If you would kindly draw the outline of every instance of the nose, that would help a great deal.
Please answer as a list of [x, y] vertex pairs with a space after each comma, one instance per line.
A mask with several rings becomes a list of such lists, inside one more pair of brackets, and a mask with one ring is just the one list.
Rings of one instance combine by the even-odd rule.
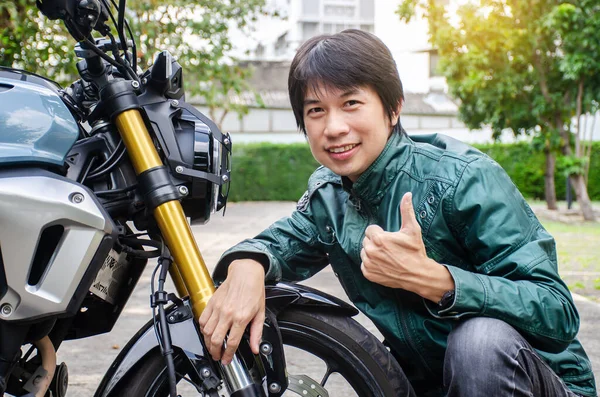
[[345, 119], [344, 115], [339, 112], [330, 112], [327, 116], [326, 124], [324, 132], [324, 135], [329, 138], [334, 138], [345, 135], [350, 131], [350, 127]]

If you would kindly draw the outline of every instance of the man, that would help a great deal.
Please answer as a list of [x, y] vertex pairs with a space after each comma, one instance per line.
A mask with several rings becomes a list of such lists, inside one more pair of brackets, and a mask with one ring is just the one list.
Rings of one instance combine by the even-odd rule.
[[[349, 29], [339, 34], [315, 37], [302, 45], [292, 63], [289, 76], [289, 94], [297, 123], [308, 139], [313, 156], [323, 165], [309, 178], [308, 189], [292, 215], [279, 221], [253, 239], [242, 242], [222, 255], [214, 276], [224, 280], [199, 320], [211, 355], [227, 364], [249, 323], [251, 347], [257, 354], [265, 312], [264, 281], [304, 280], [331, 263], [349, 297], [378, 327], [405, 373], [406, 395], [447, 396], [596, 396], [595, 384], [588, 359], [576, 337], [580, 319], [568, 290], [557, 274], [556, 247], [503, 169], [481, 152], [450, 138], [438, 135], [409, 138], [398, 123], [404, 94], [395, 64], [386, 46], [372, 34]], [[222, 353], [222, 341], [229, 332], [227, 349]]]

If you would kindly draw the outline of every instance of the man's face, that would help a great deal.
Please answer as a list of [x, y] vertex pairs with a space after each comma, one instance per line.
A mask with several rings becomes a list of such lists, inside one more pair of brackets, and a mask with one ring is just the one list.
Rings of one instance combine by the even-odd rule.
[[370, 86], [363, 86], [346, 91], [335, 88], [319, 85], [317, 89], [309, 88], [305, 97], [303, 115], [308, 141], [313, 155], [318, 162], [340, 176], [346, 176], [353, 182], [372, 164], [382, 151], [391, 133], [392, 128], [398, 120], [398, 113], [390, 121], [376, 92]]

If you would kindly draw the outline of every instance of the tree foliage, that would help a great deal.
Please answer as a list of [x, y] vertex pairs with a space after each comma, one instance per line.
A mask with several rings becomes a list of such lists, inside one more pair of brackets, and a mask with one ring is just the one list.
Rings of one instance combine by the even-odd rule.
[[576, 165], [573, 173], [587, 175], [589, 171], [591, 148], [591, 135], [586, 143], [585, 133], [588, 129], [585, 123], [590, 118], [585, 116], [583, 128], [580, 115], [595, 113], [599, 110], [600, 70], [600, 4], [594, 0], [578, 0], [561, 4], [553, 9], [548, 20], [548, 28], [555, 32], [556, 40], [560, 42], [563, 53], [563, 57], [559, 60], [559, 67], [567, 79], [571, 80], [578, 87], [577, 106], [576, 110], [577, 126], [575, 144], [575, 153], [569, 156], [565, 161]]
[[[583, 72], [590, 70], [596, 77], [600, 61], [597, 49], [600, 38], [596, 0], [471, 0], [457, 7], [453, 1], [448, 7], [435, 0], [403, 0], [398, 10], [401, 20], [408, 21], [418, 12], [423, 12], [428, 20], [431, 44], [437, 48], [440, 56], [439, 69], [446, 78], [451, 95], [460, 101], [459, 116], [469, 128], [478, 129], [486, 125], [490, 126], [497, 137], [504, 129], [511, 129], [516, 135], [523, 134], [533, 135], [535, 146], [548, 155], [546, 174], [553, 178], [555, 153], [559, 151], [569, 156], [572, 138], [570, 131], [571, 120], [578, 114], [579, 98], [585, 98], [586, 109], [591, 110], [600, 84], [599, 78], [587, 75], [584, 87], [579, 84]], [[594, 23], [587, 21], [590, 10], [584, 9], [588, 5], [596, 10]], [[587, 48], [596, 48], [593, 61], [588, 59]], [[588, 46], [582, 49], [577, 46], [584, 39]], [[547, 199], [556, 200], [552, 192], [547, 192]], [[584, 200], [588, 193], [582, 192], [577, 197]], [[549, 183], [549, 190], [555, 188]]]
[[[234, 27], [243, 31], [249, 31], [260, 14], [265, 13], [265, 0], [200, 0], [191, 2], [186, 0], [152, 1], [132, 0], [128, 1], [129, 18], [134, 21], [132, 27], [140, 39], [141, 44], [137, 53], [141, 65], [150, 66], [154, 49], [167, 49], [179, 60], [186, 74], [187, 90], [191, 95], [200, 95], [211, 110], [211, 117], [219, 123], [227, 112], [232, 111], [242, 114], [247, 112], [247, 107], [228, 100], [230, 94], [240, 94], [245, 91], [249, 90], [248, 81], [250, 70], [239, 67], [234, 59], [229, 55], [233, 47], [230, 37], [230, 30]], [[218, 118], [215, 112], [216, 107], [222, 109], [222, 114]]]
[[559, 61], [559, 67], [566, 78], [576, 82], [581, 78], [593, 80], [598, 78], [600, 71], [600, 65], [598, 61], [600, 57], [600, 42], [599, 38], [600, 24], [600, 3], [594, 0], [573, 0], [565, 1], [553, 8], [547, 21], [547, 28], [555, 31], [556, 39], [560, 41], [560, 46], [563, 53]]
[[[128, 0], [126, 16], [136, 41], [138, 65], [144, 69], [151, 65], [157, 51], [168, 50], [182, 66], [188, 95], [201, 96], [209, 107], [245, 113], [246, 108], [226, 100], [230, 94], [238, 94], [249, 89], [247, 82], [250, 71], [239, 67], [230, 55], [234, 45], [230, 38], [230, 31], [235, 28], [249, 33], [256, 19], [265, 12], [265, 0], [197, 0], [192, 2], [185, 0]], [[73, 49], [75, 43], [59, 21], [49, 21], [39, 13], [33, 0], [0, 0], [0, 34], [2, 45], [0, 52], [0, 65], [17, 67], [41, 74], [64, 84], [76, 79]], [[116, 8], [112, 8], [116, 17]]]
[[446, 78], [451, 94], [461, 100], [460, 117], [470, 128], [477, 129], [488, 124], [498, 136], [506, 127], [518, 134], [535, 132], [544, 127], [551, 130], [556, 128], [556, 119], [567, 122], [571, 111], [564, 103], [571, 105], [572, 87], [561, 75], [556, 57], [558, 49], [551, 34], [545, 32], [543, 21], [547, 14], [546, 1], [512, 0], [484, 0], [468, 3], [458, 8], [457, 18], [453, 21], [445, 8], [434, 0], [405, 0], [401, 9], [405, 20], [411, 16], [405, 12], [422, 5], [429, 22], [431, 43], [438, 49], [440, 56], [440, 70]]
[[70, 37], [63, 25], [55, 21], [51, 21], [42, 16], [35, 5], [35, 1], [27, 0], [0, 0], [0, 66], [15, 67], [43, 75], [65, 85], [76, 78], [75, 56], [72, 50], [75, 43]]

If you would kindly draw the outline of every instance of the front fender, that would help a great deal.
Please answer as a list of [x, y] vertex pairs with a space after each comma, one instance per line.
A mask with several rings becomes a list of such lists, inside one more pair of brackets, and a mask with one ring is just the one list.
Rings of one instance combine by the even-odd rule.
[[360, 312], [353, 306], [336, 297], [313, 288], [301, 284], [293, 283], [277, 283], [279, 284], [266, 286], [266, 306], [273, 312], [277, 314], [289, 306], [302, 307], [312, 310], [324, 310], [335, 309], [337, 313], [354, 316]]
[[[151, 319], [134, 335], [116, 358], [109, 368], [94, 395], [94, 397], [107, 397], [115, 387], [127, 374], [136, 364], [143, 360], [146, 355], [159, 346], [153, 326], [153, 321]], [[192, 313], [189, 303], [186, 300], [181, 308], [171, 307], [167, 309], [167, 319], [183, 310], [187, 319], [177, 322], [173, 322], [169, 321], [168, 324], [173, 346], [182, 349], [188, 356], [193, 355], [197, 357], [205, 357], [205, 351], [198, 336], [200, 333], [197, 323], [194, 319]]]
[[[266, 304], [268, 309], [276, 315], [289, 307], [302, 307], [312, 310], [328, 310], [335, 309], [337, 313], [342, 313], [351, 316], [358, 314], [358, 310], [340, 299], [312, 288], [297, 283], [277, 283], [279, 284], [266, 286]], [[153, 321], [149, 320], [130, 340], [117, 357], [108, 370], [93, 397], [107, 397], [117, 385], [148, 353], [159, 347], [153, 327]], [[175, 322], [168, 322], [173, 346], [182, 349], [188, 356], [205, 357], [210, 359], [210, 355], [206, 353], [199, 337], [200, 333], [197, 321], [191, 316], [183, 321]], [[171, 316], [176, 308], [170, 308], [167, 312], [167, 318]], [[184, 307], [191, 313], [191, 309], [187, 300]]]

